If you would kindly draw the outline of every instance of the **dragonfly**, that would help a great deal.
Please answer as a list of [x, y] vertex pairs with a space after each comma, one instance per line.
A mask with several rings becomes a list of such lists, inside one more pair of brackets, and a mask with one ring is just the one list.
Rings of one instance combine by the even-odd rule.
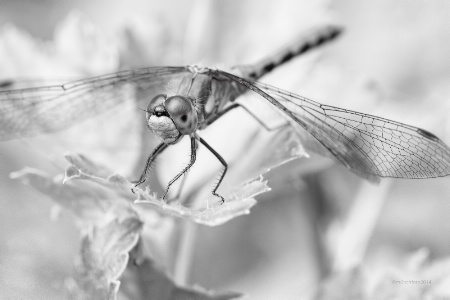
[[[310, 30], [286, 48], [253, 65], [235, 66], [226, 71], [215, 68], [192, 66], [176, 66], [150, 67], [118, 72], [58, 85], [0, 91], [0, 141], [57, 131], [83, 120], [97, 115], [122, 103], [127, 95], [126, 91], [131, 85], [150, 96], [145, 111], [147, 128], [162, 141], [148, 157], [140, 178], [133, 182], [135, 189], [146, 181], [155, 160], [166, 148], [177, 143], [186, 135], [190, 138], [190, 162], [168, 183], [162, 199], [166, 198], [172, 184], [189, 171], [196, 161], [196, 154], [199, 143], [212, 152], [222, 165], [219, 179], [212, 189], [212, 193], [224, 204], [225, 200], [217, 191], [228, 169], [227, 161], [197, 133], [208, 127], [225, 114], [239, 107], [243, 108], [261, 124], [270, 130], [252, 111], [235, 100], [247, 92], [254, 92], [284, 115], [287, 123], [297, 130], [305, 130], [319, 146], [325, 149], [324, 153], [356, 174], [373, 182], [385, 177], [402, 178], [430, 178], [450, 175], [450, 148], [433, 134], [423, 129], [380, 117], [319, 103], [312, 100], [258, 81], [261, 77], [298, 56], [335, 40], [343, 31], [339, 25], [325, 25]], [[167, 85], [170, 81], [170, 89], [155, 95], [156, 87]]]

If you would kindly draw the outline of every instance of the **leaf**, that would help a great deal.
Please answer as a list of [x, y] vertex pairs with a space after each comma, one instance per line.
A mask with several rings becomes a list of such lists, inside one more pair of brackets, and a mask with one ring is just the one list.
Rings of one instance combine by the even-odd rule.
[[11, 173], [10, 177], [14, 179], [20, 179], [23, 183], [31, 186], [35, 189], [43, 194], [48, 196], [59, 205], [72, 212], [82, 221], [87, 222], [98, 222], [102, 221], [107, 217], [107, 213], [111, 211], [119, 205], [123, 214], [130, 213], [128, 201], [122, 199], [112, 190], [98, 185], [88, 181], [75, 183], [69, 182], [64, 183], [61, 174], [53, 178], [44, 172], [31, 168], [25, 168], [19, 171]]
[[144, 190], [138, 189], [137, 190], [139, 196], [135, 203], [148, 204], [158, 208], [163, 212], [174, 216], [181, 217], [200, 224], [211, 226], [216, 226], [221, 225], [241, 215], [249, 214], [250, 208], [256, 204], [255, 196], [265, 192], [270, 191], [270, 189], [267, 185], [267, 181], [263, 181], [262, 175], [259, 179], [254, 180], [242, 185], [233, 191], [224, 196], [226, 202], [222, 205], [218, 202], [218, 198], [213, 196], [203, 201], [205, 203], [215, 203], [210, 208], [208, 204], [205, 209], [193, 209], [183, 206], [178, 203], [167, 203], [161, 200], [157, 200], [150, 194], [148, 189]]
[[[105, 177], [112, 173], [106, 166], [97, 164], [91, 160], [81, 154], [75, 153], [65, 152], [64, 156], [69, 162], [83, 173], [93, 175], [99, 177]], [[66, 171], [66, 178], [70, 178], [67, 173]]]
[[118, 279], [127, 266], [129, 257], [128, 253], [136, 244], [143, 226], [143, 223], [135, 217], [131, 217], [121, 221], [114, 220], [102, 227], [94, 227], [91, 233], [84, 236], [81, 243], [81, 253], [80, 262], [78, 266], [77, 276], [71, 281], [69, 287], [70, 295], [75, 299], [116, 299], [118, 290], [120, 283]]
[[[72, 163], [66, 170], [63, 186], [59, 175], [53, 179], [43, 172], [34, 169], [26, 168], [10, 175], [14, 178], [20, 178], [25, 183], [29, 184], [44, 194], [49, 196], [57, 203], [75, 213], [80, 219], [91, 222], [104, 218], [105, 214], [118, 206], [125, 213], [134, 213], [125, 199], [133, 195], [131, 191], [133, 184], [123, 177], [117, 174], [107, 176], [110, 172], [107, 168], [96, 164], [82, 155], [68, 153], [65, 158]], [[152, 194], [148, 188], [144, 190], [135, 187], [138, 197], [135, 204], [148, 204], [166, 214], [184, 218], [197, 223], [210, 226], [219, 226], [238, 216], [249, 214], [249, 209], [256, 204], [255, 196], [271, 190], [262, 177], [244, 184], [225, 195], [226, 203], [221, 205], [216, 197], [211, 197], [202, 202], [207, 204], [207, 208], [195, 209], [186, 207], [176, 203], [169, 204], [157, 198], [156, 194]], [[113, 212], [113, 217], [119, 216], [120, 212], [115, 216]], [[211, 207], [208, 203], [214, 203]], [[77, 183], [71, 182], [75, 179]]]
[[65, 157], [72, 165], [66, 168], [65, 174], [64, 183], [74, 179], [92, 181], [116, 191], [122, 195], [131, 199], [133, 195], [131, 188], [131, 183], [121, 175], [115, 174], [107, 167], [96, 163], [80, 154], [66, 152]]
[[[271, 190], [262, 177], [244, 184], [224, 195], [226, 200], [225, 205], [220, 205], [218, 198], [212, 196], [201, 203], [215, 203], [210, 207], [195, 209], [183, 206], [177, 203], [167, 203], [160, 199], [148, 189], [132, 188], [137, 193], [138, 199], [134, 202], [137, 204], [149, 204], [163, 213], [184, 218], [197, 223], [210, 226], [217, 226], [225, 223], [240, 215], [248, 214], [251, 207], [256, 204], [255, 196]], [[65, 157], [73, 164], [66, 169], [66, 182], [74, 179], [91, 181], [106, 187], [112, 188], [122, 195], [131, 196], [131, 188], [135, 186], [125, 178], [117, 174], [108, 176], [108, 171], [101, 166], [96, 164], [82, 155], [68, 153]]]
[[131, 264], [131, 262], [123, 276], [123, 285], [121, 290], [132, 299], [147, 299], [170, 300], [224, 300], [240, 298], [242, 294], [234, 292], [216, 293], [218, 292], [208, 291], [198, 286], [190, 287], [181, 287], [174, 283], [172, 279], [165, 274], [152, 260], [145, 258], [139, 265]]

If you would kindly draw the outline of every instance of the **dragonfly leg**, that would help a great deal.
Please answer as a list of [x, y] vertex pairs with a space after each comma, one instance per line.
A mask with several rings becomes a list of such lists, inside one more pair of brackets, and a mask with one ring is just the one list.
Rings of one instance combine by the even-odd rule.
[[225, 201], [224, 197], [223, 197], [216, 192], [220, 185], [227, 171], [228, 166], [225, 160], [208, 144], [207, 144], [205, 140], [204, 140], [200, 137], [198, 137], [200, 142], [212, 153], [213, 153], [216, 158], [220, 161], [224, 168], [217, 183], [213, 189], [212, 192], [213, 195], [220, 198], [221, 200], [221, 204], [223, 204], [226, 202]]
[[[153, 161], [155, 160], [158, 155], [168, 147], [168, 145], [164, 143], [162, 143], [157, 146], [149, 156], [146, 163], [145, 167], [138, 181], [132, 181], [135, 187], [136, 187], [145, 182], [148, 174], [152, 166]], [[134, 191], [132, 188], [132, 192], [134, 193]]]
[[194, 136], [191, 136], [191, 148], [190, 161], [188, 165], [177, 175], [168, 183], [166, 190], [162, 198], [164, 200], [167, 195], [171, 185], [189, 170], [195, 162], [196, 160], [196, 149], [197, 143]]
[[[177, 192], [175, 196], [172, 198], [167, 200], [168, 203], [176, 201], [180, 196], [184, 186], [188, 174], [186, 174], [183, 177]], [[196, 142], [196, 149], [198, 148], [197, 141]]]
[[268, 131], [274, 131], [285, 127], [290, 125], [288, 123], [282, 124], [278, 126], [272, 127], [267, 126], [267, 125], [252, 112], [246, 107], [238, 103], [234, 103], [229, 106], [225, 108], [222, 112], [218, 113], [211, 119], [207, 122], [207, 125], [210, 125], [222, 116], [228, 112], [238, 107], [242, 108], [248, 113], [262, 126]]
[[171, 203], [175, 201], [180, 197], [182, 189], [183, 189], [188, 174], [185, 174], [181, 180], [182, 180], [179, 187], [177, 192], [175, 196], [174, 197], [167, 200], [168, 203]]

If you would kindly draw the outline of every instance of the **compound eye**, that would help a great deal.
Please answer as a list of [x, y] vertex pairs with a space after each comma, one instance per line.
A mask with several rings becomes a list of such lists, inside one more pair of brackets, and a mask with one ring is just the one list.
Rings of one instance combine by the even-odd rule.
[[164, 105], [167, 111], [174, 122], [177, 128], [181, 134], [186, 135], [193, 133], [197, 129], [198, 121], [197, 117], [197, 113], [194, 108], [192, 102], [186, 97], [178, 96], [174, 96], [169, 98], [165, 101]]
[[[147, 112], [147, 116], [152, 114], [155, 113], [155, 108], [158, 107], [163, 107], [164, 102], [167, 96], [163, 94], [161, 94], [156, 96], [151, 100], [150, 100], [149, 104], [148, 104], [146, 112]], [[148, 120], [148, 117], [147, 118]]]

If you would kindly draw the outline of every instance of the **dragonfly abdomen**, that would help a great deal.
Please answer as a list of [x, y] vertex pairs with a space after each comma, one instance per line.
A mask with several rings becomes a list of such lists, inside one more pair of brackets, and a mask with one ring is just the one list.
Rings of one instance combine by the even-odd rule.
[[315, 28], [303, 35], [290, 45], [284, 48], [277, 53], [253, 65], [238, 66], [234, 68], [240, 72], [239, 76], [255, 81], [270, 72], [275, 68], [291, 60], [296, 57], [331, 41], [338, 37], [342, 32], [342, 28], [335, 25], [330, 25], [322, 27]]

